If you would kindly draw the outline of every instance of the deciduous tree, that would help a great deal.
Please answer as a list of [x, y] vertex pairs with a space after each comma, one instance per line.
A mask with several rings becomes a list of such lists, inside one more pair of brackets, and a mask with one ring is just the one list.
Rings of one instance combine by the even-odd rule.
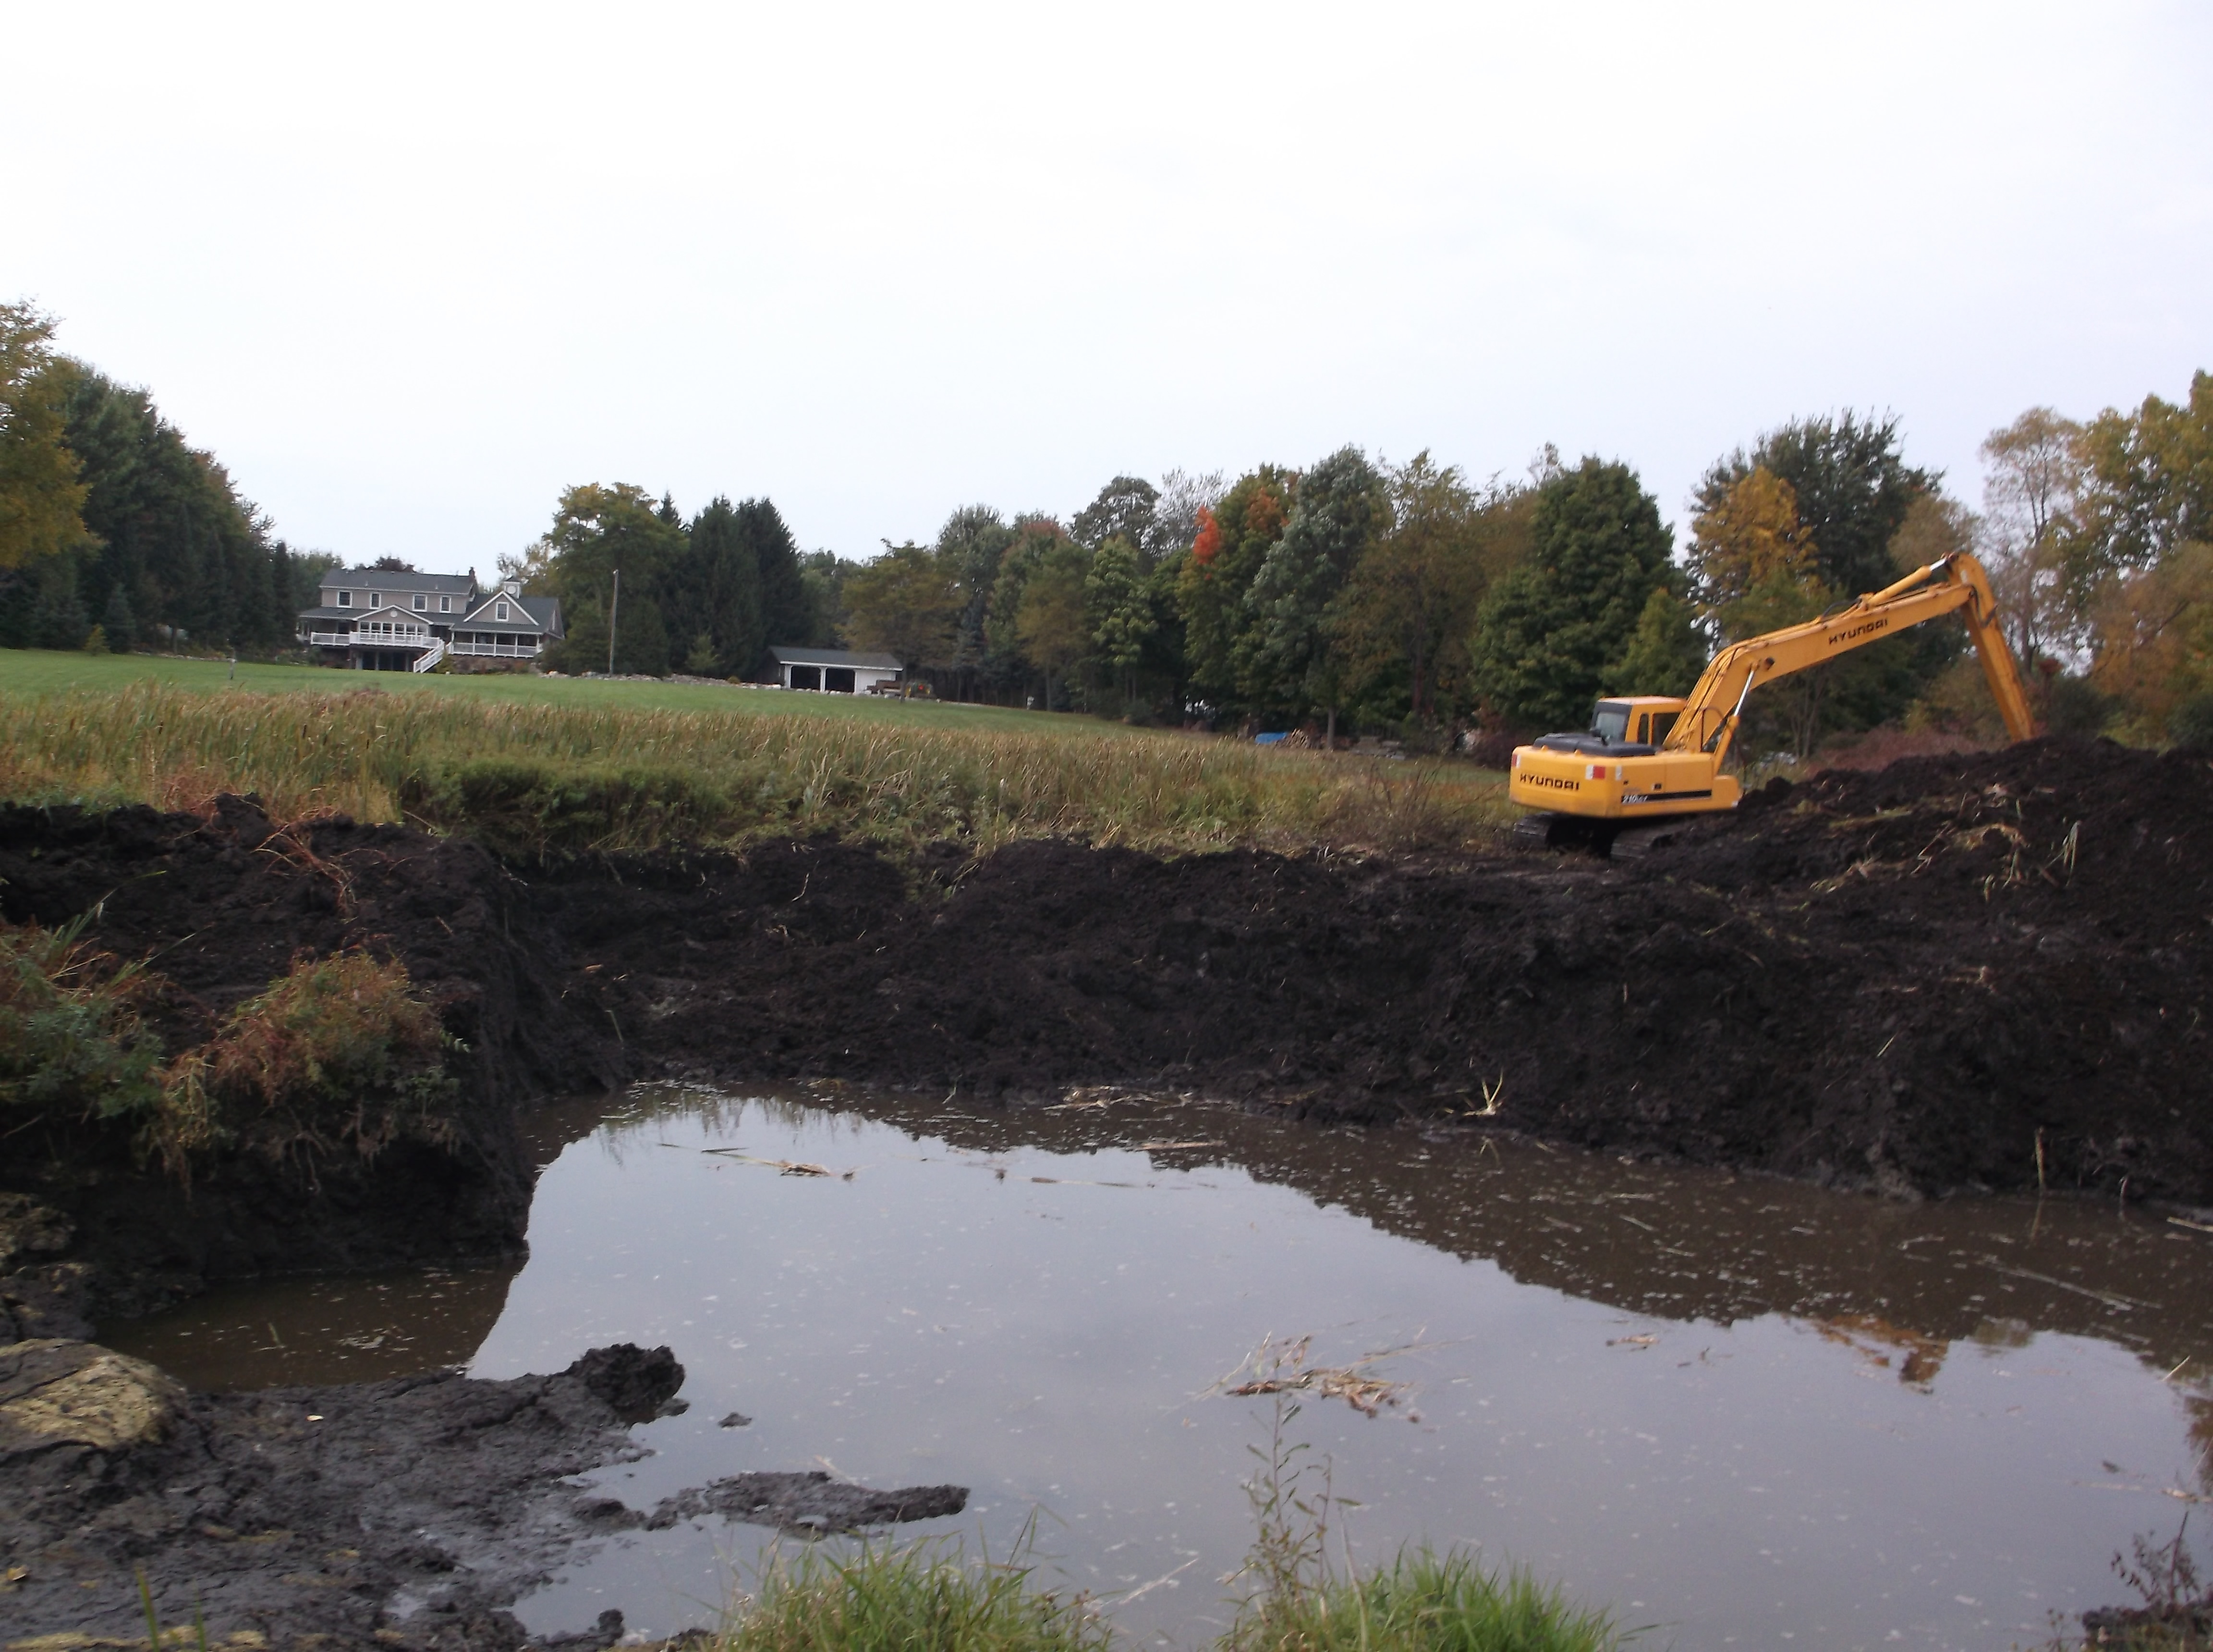
[[63, 405], [66, 385], [50, 348], [53, 323], [25, 304], [0, 304], [0, 569], [13, 569], [82, 546], [88, 535], [80, 512], [87, 494], [77, 457], [66, 444]]
[[1318, 706], [1328, 711], [1332, 729], [1343, 689], [1339, 655], [1330, 648], [1329, 616], [1332, 604], [1377, 535], [1390, 524], [1392, 506], [1383, 477], [1357, 448], [1348, 446], [1318, 462], [1299, 478], [1292, 510], [1281, 538], [1268, 548], [1246, 594], [1248, 619], [1236, 643], [1239, 685], [1247, 701], [1299, 718]]
[[1125, 706], [1136, 698], [1135, 675], [1159, 626], [1140, 553], [1127, 538], [1118, 533], [1103, 541], [1093, 556], [1085, 584], [1085, 603], [1091, 638], [1100, 665], [1115, 674], [1117, 688]]
[[886, 650], [896, 657], [906, 672], [950, 665], [958, 647], [958, 624], [965, 598], [954, 567], [930, 549], [910, 542], [896, 547], [887, 546], [884, 554], [857, 568], [844, 582], [847, 637], [857, 649]]

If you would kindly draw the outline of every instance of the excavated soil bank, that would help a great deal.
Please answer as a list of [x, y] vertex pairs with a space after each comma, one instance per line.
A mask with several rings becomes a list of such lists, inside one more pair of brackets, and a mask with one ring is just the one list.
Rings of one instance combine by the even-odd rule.
[[425, 1260], [519, 1246], [529, 1194], [516, 1111], [528, 1095], [664, 1074], [927, 1085], [996, 1104], [1106, 1083], [1204, 1092], [1303, 1115], [1375, 1122], [1442, 1114], [1606, 1149], [1678, 1156], [1898, 1192], [2045, 1185], [2213, 1203], [2206, 1107], [2208, 954], [2213, 917], [2213, 758], [2051, 741], [1773, 787], [1637, 863], [1539, 855], [1416, 862], [1237, 852], [1171, 861], [1052, 841], [1020, 844], [974, 864], [947, 849], [911, 868], [836, 841], [509, 869], [469, 843], [329, 819], [281, 832], [240, 799], [199, 815], [11, 809], [0, 814], [0, 913], [53, 924], [98, 905], [97, 942], [168, 978], [164, 1027], [177, 1048], [305, 950], [359, 943], [401, 959], [468, 1047], [460, 1149], [272, 1165], [243, 1155], [210, 1163], [189, 1193], [135, 1169], [111, 1142], [19, 1135], [0, 1165], [0, 1274], [15, 1334], [59, 1335], [219, 1277]]
[[[626, 1429], [670, 1405], [685, 1375], [668, 1349], [594, 1349], [560, 1374], [484, 1381], [444, 1373], [377, 1383], [190, 1396], [151, 1367], [84, 1343], [40, 1340], [0, 1348], [0, 1549], [10, 1568], [0, 1616], [6, 1640], [75, 1633], [73, 1645], [145, 1643], [138, 1574], [143, 1573], [165, 1630], [204, 1621], [210, 1645], [421, 1649], [424, 1652], [510, 1652], [530, 1639], [506, 1607], [583, 1547], [619, 1530], [663, 1527], [707, 1512], [791, 1530], [838, 1531], [960, 1512], [967, 1493], [955, 1485], [873, 1492], [815, 1472], [738, 1474], [640, 1511], [570, 1484], [564, 1478], [640, 1454]], [[602, 1648], [622, 1635], [619, 1611], [572, 1640]]]
[[1897, 1191], [2045, 1186], [2213, 1200], [2206, 1105], [2208, 955], [2213, 929], [2213, 759], [2043, 741], [1997, 754], [1926, 759], [1770, 789], [1637, 863], [1543, 856], [1411, 863], [1239, 853], [1171, 862], [1047, 842], [1018, 844], [971, 869], [945, 863], [918, 899], [892, 867], [850, 846], [784, 844], [750, 856], [546, 869], [535, 878], [533, 905], [575, 955], [594, 960], [588, 987], [641, 1065], [728, 1077], [824, 1076], [942, 1087], [989, 1100], [1106, 1082], [1202, 1090], [1305, 1114], [1372, 1121], [1448, 1113], [1595, 1148], [1678, 1156]]

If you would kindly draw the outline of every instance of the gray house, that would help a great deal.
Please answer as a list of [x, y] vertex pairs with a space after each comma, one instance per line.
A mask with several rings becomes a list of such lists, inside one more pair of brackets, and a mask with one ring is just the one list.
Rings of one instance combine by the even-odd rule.
[[488, 592], [479, 588], [474, 575], [454, 576], [369, 569], [329, 570], [322, 578], [319, 606], [299, 613], [297, 637], [327, 664], [354, 669], [426, 671], [445, 660], [459, 670], [528, 668], [544, 648], [565, 634], [557, 599], [524, 595], [520, 582], [511, 580]]

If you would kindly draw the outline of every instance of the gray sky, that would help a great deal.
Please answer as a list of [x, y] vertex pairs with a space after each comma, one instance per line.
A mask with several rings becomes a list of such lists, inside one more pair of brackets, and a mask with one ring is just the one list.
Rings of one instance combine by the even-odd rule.
[[1006, 6], [50, 6], [10, 14], [0, 290], [58, 315], [62, 347], [154, 393], [297, 546], [484, 570], [542, 532], [564, 484], [632, 480], [694, 509], [715, 492], [773, 497], [803, 545], [866, 556], [881, 538], [927, 537], [960, 503], [1073, 512], [1113, 473], [1307, 463], [1348, 441], [1397, 460], [1424, 447], [1475, 476], [1519, 469], [1544, 442], [1634, 464], [1673, 517], [1710, 460], [1790, 416], [1852, 405], [1899, 413], [1910, 455], [1978, 497], [1978, 442], [2032, 404], [2079, 414], [2186, 390], [2213, 358], [2213, 7], [1929, 3], [1908, 5]]

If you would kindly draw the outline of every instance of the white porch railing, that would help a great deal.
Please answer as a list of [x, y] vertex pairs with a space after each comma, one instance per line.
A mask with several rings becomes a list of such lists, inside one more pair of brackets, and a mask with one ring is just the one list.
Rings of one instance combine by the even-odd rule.
[[434, 642], [431, 647], [413, 661], [411, 669], [416, 673], [430, 672], [443, 659], [448, 651], [448, 644], [442, 640]]
[[305, 639], [310, 646], [340, 648], [357, 646], [388, 649], [403, 648], [427, 649], [440, 646], [425, 629], [415, 627], [363, 628], [351, 631], [309, 631]]
[[535, 638], [515, 642], [480, 643], [455, 642], [449, 645], [448, 651], [457, 655], [518, 658], [533, 657], [540, 651], [540, 644]]

